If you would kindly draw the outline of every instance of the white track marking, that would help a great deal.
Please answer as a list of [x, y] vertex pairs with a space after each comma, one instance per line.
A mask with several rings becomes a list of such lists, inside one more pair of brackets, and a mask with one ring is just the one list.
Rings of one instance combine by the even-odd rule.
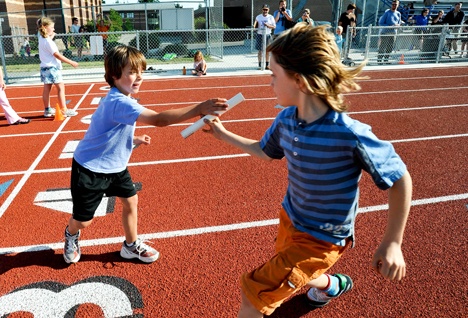
[[[38, 156], [31, 165], [23, 176], [10, 194], [5, 201], [0, 207], [0, 219], [4, 213], [10, 205], [24, 185], [47, 152], [68, 122], [71, 117], [67, 117], [62, 123], [57, 130], [52, 136], [49, 141], [42, 150]], [[94, 84], [92, 84], [76, 105], [74, 109], [78, 108], [82, 102], [89, 91], [93, 88]]]
[[[137, 162], [128, 164], [129, 167], [132, 166], [153, 165], [166, 164], [189, 162], [204, 161], [211, 160], [228, 159], [244, 157], [251, 156], [245, 152], [241, 154], [223, 155], [216, 156], [198, 157], [176, 159], [172, 159], [153, 161]], [[389, 141], [393, 143], [414, 142], [423, 141], [444, 139], [461, 138], [468, 137], [468, 133], [466, 134], [447, 135], [441, 136], [421, 137], [417, 138], [397, 140]], [[62, 172], [66, 172], [71, 170], [71, 168], [55, 168], [51, 169], [47, 169], [35, 170], [30, 173], [34, 174], [51, 173]], [[27, 171], [16, 171], [14, 172], [6, 172], [0, 173], [0, 177], [4, 176], [8, 176], [21, 175], [27, 173]]]
[[[173, 231], [144, 234], [140, 235], [141, 238], [149, 240], [154, 239], [165, 239], [175, 237], [200, 235], [210, 233], [216, 233], [260, 227], [275, 225], [279, 224], [279, 218], [264, 220], [230, 224]], [[0, 255], [13, 253], [32, 252], [47, 250], [58, 250], [63, 248], [63, 242], [58, 243], [50, 243], [38, 245], [21, 246], [5, 248], [0, 248]], [[432, 198], [413, 200], [411, 205], [413, 206], [434, 204], [451, 201], [458, 201], [468, 199], [468, 192], [462, 194], [458, 194]], [[84, 247], [89, 246], [97, 246], [113, 244], [121, 244], [125, 237], [108, 238], [88, 240], [80, 240], [80, 246]], [[364, 213], [386, 211], [388, 208], [388, 204], [358, 208], [358, 213]]]
[[[411, 111], [427, 110], [438, 109], [453, 108], [464, 107], [468, 107], [468, 104], [454, 104], [452, 105], [447, 105], [425, 106], [409, 108], [404, 108], [386, 109], [376, 110], [362, 111], [350, 112], [347, 114], [354, 115], [359, 114], [382, 113], [392, 112]], [[0, 138], [21, 137], [26, 137], [44, 135], [50, 135], [56, 132], [44, 132], [42, 133], [18, 134], [10, 134], [0, 135]], [[178, 102], [176, 103], [150, 104], [143, 105], [146, 107], [169, 106], [180, 105], [195, 104], [199, 102]], [[267, 117], [265, 118], [254, 118], [237, 120], [243, 122], [265, 120], [273, 120], [275, 117]], [[246, 101], [255, 101], [276, 100], [276, 98], [254, 98], [246, 99]], [[188, 126], [193, 123], [180, 123], [171, 125], [172, 127], [183, 126]], [[72, 133], [79, 133], [87, 131], [85, 130], [78, 130], [74, 131], [68, 131], [62, 132], [63, 134]], [[137, 129], [146, 128], [151, 128], [155, 126], [145, 125], [147, 126], [140, 126], [136, 127]], [[90, 110], [96, 108], [79, 108], [82, 110]], [[222, 122], [236, 122], [236, 120], [225, 121]], [[271, 105], [266, 106], [271, 108]]]

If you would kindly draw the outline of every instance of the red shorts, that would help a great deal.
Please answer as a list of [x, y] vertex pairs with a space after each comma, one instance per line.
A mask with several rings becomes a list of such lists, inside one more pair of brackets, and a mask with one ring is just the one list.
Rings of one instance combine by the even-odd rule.
[[350, 244], [343, 247], [319, 240], [308, 234], [297, 230], [292, 224], [284, 209], [281, 209], [279, 227], [276, 243], [276, 255], [264, 264], [251, 272], [243, 274], [241, 278], [241, 286], [242, 290], [253, 306], [257, 308], [261, 313], [269, 315], [288, 298], [302, 288], [310, 281], [318, 277], [324, 273], [335, 264]]

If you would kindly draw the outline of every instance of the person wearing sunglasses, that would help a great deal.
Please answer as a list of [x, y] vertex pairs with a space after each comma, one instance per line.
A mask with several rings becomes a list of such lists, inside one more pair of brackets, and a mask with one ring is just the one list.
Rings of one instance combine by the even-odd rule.
[[[258, 51], [258, 66], [261, 70], [262, 56], [263, 52], [269, 44], [271, 40], [271, 35], [272, 31], [276, 26], [275, 20], [273, 16], [269, 14], [269, 5], [265, 3], [262, 7], [262, 13], [257, 16], [254, 23], [253, 27], [257, 29], [256, 40], [256, 48]], [[270, 53], [266, 52], [266, 65], [265, 69], [269, 69], [269, 54]], [[266, 44], [264, 48], [263, 44], [263, 36], [267, 37], [266, 38]]]

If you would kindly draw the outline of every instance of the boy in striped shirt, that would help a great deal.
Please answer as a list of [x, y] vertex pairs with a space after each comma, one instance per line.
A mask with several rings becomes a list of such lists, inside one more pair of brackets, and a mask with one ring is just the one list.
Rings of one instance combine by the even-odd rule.
[[374, 182], [380, 189], [389, 190], [389, 215], [386, 231], [372, 261], [374, 269], [384, 277], [391, 280], [401, 280], [405, 275], [406, 268], [401, 246], [411, 202], [412, 186], [411, 178], [403, 162], [389, 142], [379, 140], [371, 131], [369, 126], [352, 119], [345, 113], [346, 109], [341, 93], [360, 89], [355, 80], [365, 65], [348, 70], [340, 61], [340, 55], [332, 34], [323, 27], [314, 28], [299, 24], [280, 35], [267, 49], [271, 54], [272, 86], [279, 104], [288, 107], [281, 111], [260, 141], [245, 138], [226, 130], [218, 119], [207, 121], [214, 136], [252, 155], [268, 161], [285, 158], [288, 168], [288, 188], [279, 213], [280, 224], [276, 241], [276, 253], [269, 261], [241, 278], [242, 292], [242, 302], [238, 317], [261, 318], [263, 314], [270, 315], [285, 300], [305, 286], [310, 287], [304, 300], [313, 307], [323, 307], [331, 300], [350, 290], [353, 285], [351, 278], [343, 274], [326, 274], [354, 240], [354, 225], [358, 207], [358, 184], [363, 170], [370, 174]]

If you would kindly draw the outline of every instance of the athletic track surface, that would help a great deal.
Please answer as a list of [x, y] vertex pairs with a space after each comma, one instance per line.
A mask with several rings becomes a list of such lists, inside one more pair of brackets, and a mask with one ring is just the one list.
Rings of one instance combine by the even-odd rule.
[[[273, 253], [278, 211], [286, 188], [286, 169], [284, 161], [262, 162], [199, 131], [185, 140], [179, 134], [190, 122], [163, 128], [138, 126], [136, 134], [150, 134], [153, 144], [136, 148], [128, 167], [139, 190], [139, 233], [161, 252], [161, 259], [150, 265], [121, 259], [118, 254], [123, 238], [120, 216], [121, 206], [118, 200], [106, 197], [93, 224], [82, 232], [82, 257], [79, 263], [67, 267], [62, 258], [63, 232], [71, 211], [69, 187], [71, 156], [78, 140], [82, 138], [100, 98], [108, 92], [104, 81], [66, 84], [67, 98], [80, 115], [60, 121], [42, 118], [41, 85], [7, 87], [7, 96], [18, 114], [33, 120], [29, 125], [10, 126], [0, 117], [0, 243], [0, 317], [204, 317], [236, 317], [240, 302], [239, 277], [268, 259]], [[355, 282], [354, 289], [322, 309], [310, 311], [303, 302], [303, 290], [280, 307], [271, 317], [466, 317], [468, 300], [467, 268], [468, 206], [468, 66], [428, 69], [365, 71], [369, 79], [359, 81], [363, 90], [346, 95], [352, 117], [369, 124], [380, 138], [391, 141], [408, 166], [414, 185], [413, 203], [407, 227], [403, 248], [407, 263], [407, 277], [401, 282], [388, 282], [371, 270], [370, 262], [386, 225], [386, 192], [377, 189], [366, 174], [362, 177], [360, 207], [356, 228], [357, 246], [348, 251], [332, 271], [349, 274]], [[268, 75], [210, 76], [200, 78], [146, 79], [137, 97], [144, 106], [159, 111], [199, 102], [211, 97], [231, 97], [241, 92], [247, 100], [221, 117], [227, 128], [251, 138], [260, 138], [278, 112]], [[55, 88], [51, 93], [55, 104]]]

